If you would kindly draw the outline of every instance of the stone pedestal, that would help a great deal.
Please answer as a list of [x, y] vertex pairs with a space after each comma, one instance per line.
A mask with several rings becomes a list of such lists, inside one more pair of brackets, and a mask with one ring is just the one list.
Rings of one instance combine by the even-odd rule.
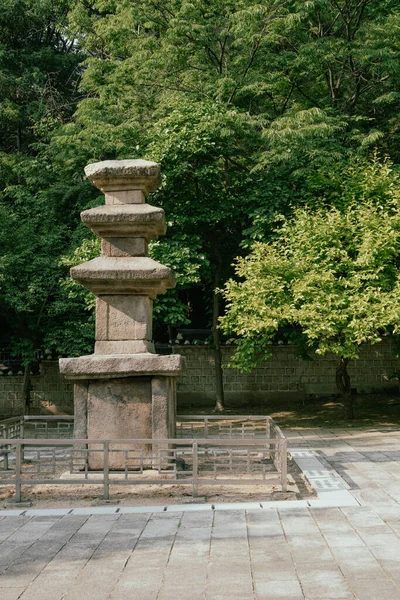
[[[102, 239], [102, 256], [71, 269], [71, 276], [97, 296], [96, 313], [96, 338], [94, 355], [60, 360], [60, 370], [67, 379], [75, 380], [75, 437], [91, 439], [155, 439], [175, 437], [176, 401], [175, 377], [183, 371], [183, 358], [178, 355], [165, 356], [155, 355], [152, 337], [152, 302], [157, 295], [174, 286], [175, 281], [171, 270], [146, 256], [148, 242], [166, 232], [164, 210], [149, 205], [145, 201], [147, 194], [157, 189], [160, 183], [159, 166], [155, 163], [139, 160], [109, 161], [88, 165], [85, 171], [90, 180], [105, 193], [105, 205], [81, 213], [82, 221]], [[102, 469], [102, 455], [89, 452], [89, 468]], [[124, 468], [124, 458], [116, 454], [110, 454], [110, 469]]]

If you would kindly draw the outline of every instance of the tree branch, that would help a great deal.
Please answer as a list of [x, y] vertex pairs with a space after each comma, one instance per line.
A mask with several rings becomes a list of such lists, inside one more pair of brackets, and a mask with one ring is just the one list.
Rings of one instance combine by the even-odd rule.
[[[240, 83], [242, 83], [246, 77], [254, 61], [261, 44], [262, 39], [268, 26], [272, 21], [278, 10], [288, 2], [285, 0], [276, 7], [276, 8], [268, 17], [265, 21], [257, 40], [253, 44], [253, 48], [251, 52], [249, 60], [240, 79]], [[228, 104], [230, 104], [235, 96], [240, 84], [238, 83], [234, 88], [228, 100]]]

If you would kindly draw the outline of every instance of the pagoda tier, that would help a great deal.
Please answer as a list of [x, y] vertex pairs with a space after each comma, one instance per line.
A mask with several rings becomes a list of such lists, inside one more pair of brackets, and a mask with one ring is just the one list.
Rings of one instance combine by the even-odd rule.
[[[174, 438], [176, 406], [175, 378], [184, 369], [184, 360], [180, 355], [160, 356], [155, 354], [152, 338], [152, 302], [156, 296], [175, 286], [175, 279], [170, 269], [148, 257], [148, 241], [156, 239], [166, 231], [164, 211], [146, 203], [146, 195], [159, 187], [161, 180], [158, 164], [142, 160], [124, 160], [95, 163], [87, 166], [85, 172], [94, 185], [105, 193], [105, 205], [85, 211], [81, 214], [82, 221], [102, 240], [102, 255], [71, 269], [71, 277], [96, 295], [96, 338], [94, 354], [76, 358], [60, 359], [60, 370], [67, 379], [75, 380], [75, 436], [82, 438]], [[102, 468], [94, 454], [89, 461], [92, 469]], [[118, 462], [112, 467], [119, 468]]]

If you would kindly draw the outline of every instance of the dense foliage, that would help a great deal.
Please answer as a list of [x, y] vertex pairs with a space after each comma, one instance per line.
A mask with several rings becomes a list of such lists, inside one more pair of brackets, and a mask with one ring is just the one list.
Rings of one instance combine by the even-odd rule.
[[91, 346], [92, 330], [83, 295], [65, 283], [68, 265], [94, 243], [79, 223], [79, 211], [101, 201], [82, 175], [85, 163], [112, 158], [145, 158], [159, 161], [164, 175], [163, 187], [152, 201], [164, 207], [169, 225], [168, 237], [153, 246], [154, 256], [178, 270], [178, 286], [157, 303], [158, 332], [164, 325], [212, 326], [218, 372], [220, 359], [217, 321], [224, 308], [215, 292], [232, 274], [232, 259], [247, 252], [253, 242], [271, 240], [276, 214], [289, 215], [295, 206], [315, 207], [316, 199], [339, 208], [344, 172], [361, 158], [366, 174], [375, 148], [399, 164], [400, 12], [396, 0], [162, 0], [18, 0], [3, 0], [0, 18], [0, 303], [3, 345], [31, 348], [48, 345], [60, 352], [79, 354]]
[[[0, 15], [0, 270], [0, 340], [15, 354], [20, 353], [26, 365], [34, 359], [34, 351], [46, 345], [46, 334], [65, 323], [65, 315], [73, 312], [70, 306], [66, 306], [59, 287], [61, 272], [58, 258], [72, 242], [77, 225], [76, 200], [86, 195], [78, 178], [64, 183], [59, 160], [51, 160], [48, 149], [53, 134], [61, 124], [70, 120], [80, 96], [77, 90], [83, 56], [65, 34], [69, 4], [66, 0], [17, 2], [4, 0]], [[76, 307], [75, 316], [82, 316], [82, 307]]]
[[[365, 343], [376, 344], [388, 330], [397, 333], [400, 325], [400, 177], [392, 174], [388, 165], [381, 166], [375, 161], [368, 181], [358, 181], [358, 171], [351, 171], [343, 186], [341, 209], [322, 206], [312, 210], [304, 208], [296, 209], [290, 219], [284, 219], [276, 233], [275, 239], [269, 243], [256, 242], [249, 256], [238, 260], [235, 272], [240, 281], [228, 280], [225, 289], [227, 311], [221, 322], [226, 331], [238, 335], [234, 363], [241, 368], [250, 369], [269, 354], [269, 345], [280, 328], [288, 325], [293, 327], [292, 338], [296, 338], [296, 329], [301, 335], [304, 349], [320, 354], [333, 353], [339, 357], [336, 379], [339, 392], [345, 399], [348, 417], [352, 418], [351, 388], [347, 368], [349, 360], [358, 358], [360, 344]], [[383, 185], [378, 197], [372, 183], [380, 179]], [[356, 198], [357, 183], [364, 191], [361, 198]], [[347, 194], [346, 184], [350, 186], [351, 194]]]

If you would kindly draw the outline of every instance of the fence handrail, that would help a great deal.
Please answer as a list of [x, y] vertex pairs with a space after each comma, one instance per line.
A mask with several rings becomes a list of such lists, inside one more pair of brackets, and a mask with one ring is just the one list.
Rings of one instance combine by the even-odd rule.
[[23, 416], [20, 416], [16, 417], [12, 417], [0, 421], [0, 427], [4, 426], [4, 427], [12, 423], [16, 423], [20, 422], [24, 420], [24, 418]]
[[[67, 420], [71, 421], [75, 420], [73, 415], [37, 415], [39, 416], [31, 415], [24, 415], [23, 417], [24, 421], [30, 421], [34, 420], [35, 421], [54, 421]], [[2, 423], [1, 421], [0, 424]]]
[[[16, 438], [0, 438], [0, 456], [3, 460], [3, 472], [8, 473], [10, 461], [15, 460], [14, 479], [0, 478], [0, 483], [15, 485], [15, 501], [21, 501], [21, 489], [22, 485], [89, 483], [94, 481], [88, 479], [88, 458], [91, 452], [102, 453], [103, 469], [91, 468], [103, 476], [95, 482], [103, 486], [103, 496], [106, 501], [109, 497], [109, 486], [115, 484], [191, 484], [193, 488], [193, 496], [197, 495], [199, 484], [245, 485], [261, 483], [266, 480], [265, 465], [259, 474], [263, 479], [252, 477], [243, 480], [232, 472], [232, 457], [246, 455], [247, 474], [251, 474], [249, 452], [271, 460], [276, 471], [270, 474], [276, 478], [267, 480], [271, 483], [282, 484], [282, 491], [287, 491], [287, 440], [271, 418], [257, 416], [257, 421], [262, 421], [266, 424], [261, 437], [243, 438], [194, 437], [184, 438], [114, 438], [110, 439], [98, 438], [43, 438], [23, 438], [23, 432]], [[76, 448], [86, 456], [84, 464], [79, 462], [76, 468], [84, 473], [84, 479], [43, 478], [44, 472], [40, 473], [40, 463], [34, 479], [30, 478], [30, 472], [24, 473], [22, 467], [25, 449], [51, 448], [56, 462], [57, 448], [67, 448], [72, 461]], [[152, 449], [151, 454], [160, 455], [154, 468], [152, 461], [148, 468], [158, 470], [158, 474], [167, 475], [165, 479], [127, 479], [126, 470], [130, 468], [134, 471], [138, 465], [125, 462], [124, 472], [118, 467], [111, 466], [112, 457], [117, 453], [134, 451], [141, 447], [139, 466], [142, 473], [144, 466], [142, 453], [145, 446]], [[207, 463], [214, 454], [217, 461], [221, 455], [227, 455], [231, 471], [229, 478], [217, 478], [217, 463], [214, 461], [214, 471], [209, 470], [199, 474], [199, 461], [204, 459]], [[179, 451], [184, 459], [192, 453], [193, 461], [192, 469], [182, 471], [183, 479], [179, 478], [176, 471], [164, 471], [162, 460], [170, 461], [172, 455], [174, 464]], [[25, 419], [14, 418], [11, 425], [3, 426], [3, 432], [9, 433], [13, 423], [19, 423], [22, 428]], [[204, 431], [207, 436], [208, 417], [200, 416], [196, 419], [204, 423]], [[121, 473], [122, 479], [115, 480], [110, 474]], [[212, 421], [221, 420], [221, 417], [209, 417]], [[195, 420], [195, 416], [189, 415], [186, 420]], [[64, 416], [64, 420], [72, 420], [71, 416]], [[38, 419], [32, 416], [28, 421]], [[243, 417], [237, 416], [235, 420], [239, 420]], [[129, 456], [129, 460], [137, 460]], [[275, 437], [270, 437], [271, 431]], [[264, 459], [259, 459], [260, 465]], [[151, 456], [150, 461], [155, 457]]]
[[224, 415], [222, 414], [218, 416], [214, 415], [177, 415], [176, 417], [177, 421], [188, 420], [206, 420], [204, 419], [213, 420], [250, 420], [263, 420], [273, 421], [272, 417], [264, 415]]
[[94, 438], [67, 438], [63, 439], [13, 438], [0, 438], [0, 446], [13, 444], [53, 446], [63, 446], [103, 444], [145, 444], [147, 445], [170, 444], [182, 446], [193, 444], [195, 442], [204, 445], [216, 445], [227, 446], [231, 445], [244, 446], [250, 445], [253, 446], [262, 446], [266, 444], [273, 444], [278, 445], [283, 441], [279, 438], [266, 438], [253, 438], [249, 439], [237, 438], [224, 439], [216, 438], [123, 438], [102, 439]]
[[242, 427], [245, 426], [245, 422], [253, 421], [265, 423], [266, 427], [266, 439], [270, 439], [271, 429], [275, 433], [277, 438], [282, 440], [286, 438], [283, 433], [270, 416], [264, 415], [189, 415], [177, 415], [176, 422], [181, 424], [180, 428], [182, 432], [182, 422], [190, 422], [188, 423], [198, 422], [203, 423], [207, 438], [208, 429], [208, 425], [212, 426], [212, 422], [217, 421], [233, 422], [237, 421], [242, 422]]
[[69, 421], [74, 421], [74, 415], [20, 415], [22, 416], [11, 417], [6, 419], [0, 420], [0, 427], [5, 426], [12, 423], [16, 423], [22, 421], [60, 421], [64, 420]]

